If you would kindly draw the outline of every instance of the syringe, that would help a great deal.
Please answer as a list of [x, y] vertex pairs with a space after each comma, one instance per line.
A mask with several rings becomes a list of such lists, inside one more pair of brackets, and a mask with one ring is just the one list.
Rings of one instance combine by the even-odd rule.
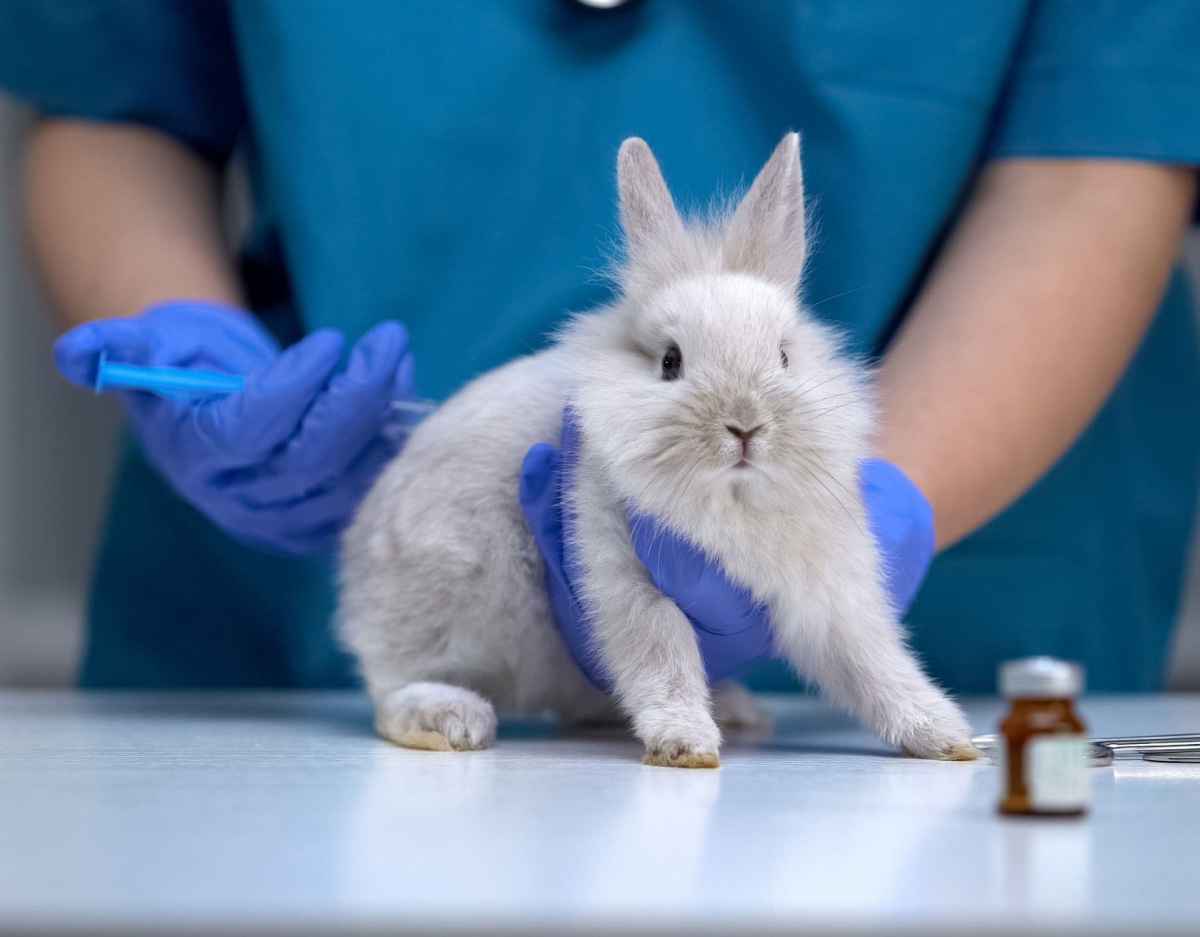
[[[168, 399], [190, 400], [227, 396], [245, 389], [245, 378], [241, 375], [197, 369], [135, 365], [109, 361], [106, 352], [101, 351], [99, 356], [94, 387], [96, 393], [112, 390], [139, 390], [152, 393]], [[411, 398], [390, 401], [389, 417], [395, 424], [386, 428], [393, 434], [401, 432], [431, 412], [437, 406], [433, 401]]]
[[232, 394], [244, 390], [245, 380], [241, 375], [196, 369], [134, 365], [108, 361], [106, 352], [100, 351], [93, 390], [97, 393], [117, 389], [132, 389], [150, 392], [162, 397], [174, 399], [194, 399]]

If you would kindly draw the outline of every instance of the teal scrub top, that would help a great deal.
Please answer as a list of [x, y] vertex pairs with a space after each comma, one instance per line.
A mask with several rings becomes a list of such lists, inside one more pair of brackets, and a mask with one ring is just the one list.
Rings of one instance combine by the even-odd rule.
[[[420, 394], [442, 399], [488, 368], [541, 347], [565, 314], [605, 300], [607, 287], [594, 275], [616, 233], [612, 166], [619, 141], [636, 133], [651, 142], [681, 203], [698, 205], [749, 180], [786, 129], [802, 130], [806, 178], [818, 234], [806, 295], [818, 316], [846, 327], [858, 352], [878, 356], [897, 327], [982, 163], [1004, 157], [1110, 157], [1188, 164], [1200, 163], [1200, 4], [1192, 0], [1045, 0], [1041, 2], [826, 0], [779, 2], [637, 0], [605, 12], [564, 0], [441, 0], [431, 3], [313, 0], [54, 0], [8, 0], [0, 40], [0, 83], [49, 114], [150, 124], [221, 164], [237, 150], [247, 153], [257, 209], [242, 266], [251, 301], [286, 339], [328, 325], [356, 337], [383, 318], [403, 319], [413, 336]], [[1177, 274], [1128, 374], [1088, 431], [1050, 473], [1003, 515], [937, 559], [908, 621], [916, 648], [935, 676], [956, 691], [992, 691], [997, 661], [1040, 652], [1081, 660], [1097, 690], [1148, 690], [1161, 686], [1196, 498], [1200, 386], [1190, 296]], [[93, 687], [342, 686], [354, 681], [353, 667], [332, 638], [333, 562], [268, 555], [235, 543], [174, 495], [130, 443], [122, 459], [95, 574], [82, 683]], [[788, 686], [783, 668], [765, 664], [752, 677], [758, 686]]]

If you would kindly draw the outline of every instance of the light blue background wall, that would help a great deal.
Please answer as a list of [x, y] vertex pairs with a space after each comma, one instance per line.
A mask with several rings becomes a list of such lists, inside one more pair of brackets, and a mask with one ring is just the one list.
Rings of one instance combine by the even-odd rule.
[[[23, 250], [19, 203], [21, 138], [30, 114], [0, 95], [0, 685], [58, 685], [71, 680], [79, 645], [83, 592], [112, 461], [118, 414], [110, 401], [99, 400], [66, 387], [50, 370], [49, 348], [53, 332], [50, 317]], [[1200, 689], [1200, 549], [1193, 549], [1193, 572], [1175, 662], [1173, 685]], [[1200, 235], [1194, 235], [1188, 248], [1194, 271], [1200, 271]]]

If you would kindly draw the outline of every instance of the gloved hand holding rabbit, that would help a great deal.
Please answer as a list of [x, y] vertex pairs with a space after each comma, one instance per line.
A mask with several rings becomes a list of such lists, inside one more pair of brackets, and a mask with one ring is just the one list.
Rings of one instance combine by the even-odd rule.
[[[710, 683], [719, 683], [773, 652], [773, 635], [769, 610], [746, 589], [731, 581], [720, 566], [696, 546], [648, 516], [630, 512], [630, 533], [635, 552], [655, 585], [679, 606], [691, 622]], [[605, 688], [611, 685], [592, 650], [592, 621], [579, 604], [569, 570], [578, 568], [572, 516], [563, 514], [564, 486], [573, 480], [579, 451], [579, 431], [569, 409], [564, 418], [560, 447], [538, 442], [525, 456], [520, 481], [519, 501], [546, 567], [546, 581], [557, 626], [576, 661], [594, 685]], [[903, 613], [910, 605], [930, 565], [935, 544], [932, 508], [925, 496], [900, 468], [885, 460], [872, 457], [860, 464], [859, 487], [886, 573], [887, 590], [894, 608]], [[753, 727], [762, 726], [764, 716], [752, 706], [743, 710]], [[720, 695], [738, 692], [728, 685], [717, 687]]]
[[[886, 740], [919, 757], [975, 758], [961, 710], [925, 675], [906, 647], [859, 487], [859, 465], [868, 454], [873, 415], [865, 371], [842, 354], [836, 336], [796, 301], [806, 248], [802, 176], [796, 134], [783, 140], [732, 216], [714, 221], [683, 221], [647, 145], [637, 138], [624, 142], [618, 160], [620, 211], [627, 247], [615, 304], [574, 319], [553, 348], [493, 371], [469, 385], [420, 426], [365, 499], [344, 541], [339, 623], [344, 640], [358, 655], [383, 736], [408, 747], [469, 751], [492, 744], [498, 708], [505, 711], [555, 710], [568, 719], [604, 716], [616, 705], [630, 720], [653, 765], [716, 767], [721, 738], [697, 634], [681, 606], [663, 594], [638, 557], [629, 517], [652, 517], [714, 562], [768, 615], [771, 649]], [[579, 434], [570, 483], [562, 486], [568, 572], [574, 596], [589, 625], [585, 646], [571, 649], [609, 682], [611, 694], [595, 688], [580, 671], [555, 626], [541, 558], [514, 494], [525, 452], [538, 441], [557, 439], [564, 407], [573, 412]]]

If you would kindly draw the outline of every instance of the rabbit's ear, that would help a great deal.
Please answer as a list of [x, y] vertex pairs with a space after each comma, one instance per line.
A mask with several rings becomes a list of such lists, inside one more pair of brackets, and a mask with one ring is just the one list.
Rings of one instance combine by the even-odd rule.
[[667, 273], [666, 267], [685, 238], [685, 229], [655, 157], [645, 141], [635, 136], [624, 141], [618, 154], [618, 186], [621, 223], [625, 234], [627, 262], [630, 267], [651, 275]]
[[793, 290], [799, 287], [807, 252], [803, 179], [800, 158], [799, 134], [792, 132], [784, 137], [736, 210], [726, 230], [724, 245], [724, 265], [726, 269], [756, 274]]

